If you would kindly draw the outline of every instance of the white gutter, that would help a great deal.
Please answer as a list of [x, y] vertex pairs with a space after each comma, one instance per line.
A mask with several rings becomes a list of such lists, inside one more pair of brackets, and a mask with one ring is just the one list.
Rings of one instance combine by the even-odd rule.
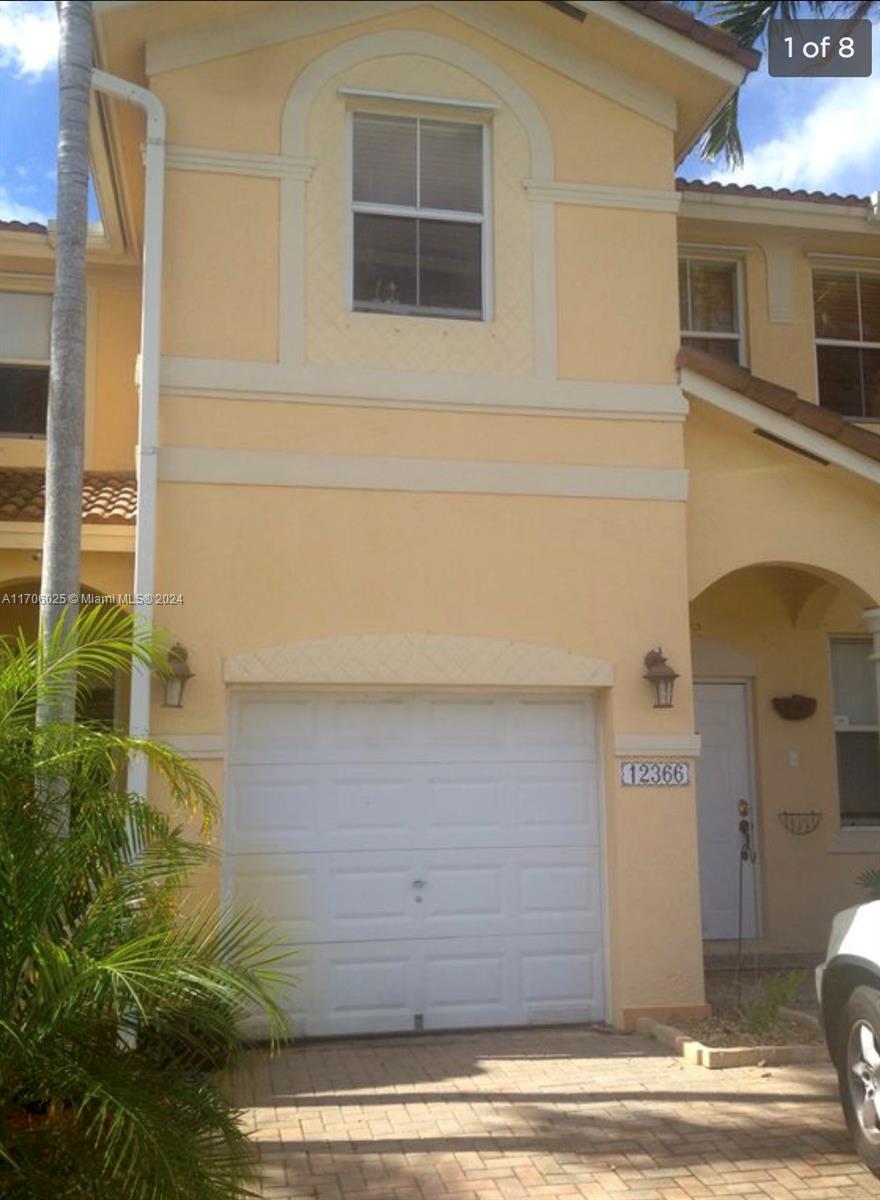
[[[161, 290], [164, 223], [165, 113], [160, 99], [151, 91], [95, 68], [92, 72], [92, 84], [95, 90], [141, 107], [146, 115], [144, 229], [139, 386], [139, 426], [137, 456], [137, 512], [133, 590], [135, 595], [134, 613], [141, 621], [152, 625], [155, 570], [158, 419], [160, 362]], [[149, 669], [135, 663], [131, 680], [130, 731], [133, 736], [144, 737], [149, 735], [151, 678]], [[145, 796], [147, 790], [148, 766], [144, 758], [130, 760], [127, 785], [130, 792]]]

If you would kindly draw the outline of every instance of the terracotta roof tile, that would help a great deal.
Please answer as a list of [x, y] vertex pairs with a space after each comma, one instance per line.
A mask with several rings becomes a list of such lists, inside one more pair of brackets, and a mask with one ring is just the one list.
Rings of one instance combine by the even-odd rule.
[[35, 233], [46, 234], [48, 230], [46, 225], [35, 222], [23, 222], [15, 220], [10, 221], [0, 220], [0, 231], [5, 232], [10, 232]]
[[880, 463], [880, 436], [848, 421], [832, 411], [802, 399], [792, 390], [755, 376], [747, 369], [694, 349], [682, 347], [677, 356], [676, 363], [679, 368], [687, 368], [775, 411]]
[[[134, 524], [136, 512], [137, 492], [135, 475], [128, 473], [87, 471], [84, 476], [82, 514], [83, 522], [91, 524]], [[0, 521], [42, 521], [44, 513], [44, 473], [41, 469], [21, 468], [0, 468]]]
[[792, 190], [785, 188], [759, 187], [754, 185], [723, 184], [715, 181], [688, 180], [678, 177], [675, 181], [676, 190], [685, 192], [704, 193], [753, 198], [760, 198], [852, 206], [868, 208], [871, 203], [870, 197], [851, 194], [824, 193], [819, 191]]
[[624, 5], [641, 13], [645, 16], [678, 32], [713, 51], [738, 62], [750, 70], [756, 69], [761, 61], [761, 53], [751, 48], [741, 46], [735, 37], [729, 33], [699, 20], [686, 10], [660, 0], [618, 0]]

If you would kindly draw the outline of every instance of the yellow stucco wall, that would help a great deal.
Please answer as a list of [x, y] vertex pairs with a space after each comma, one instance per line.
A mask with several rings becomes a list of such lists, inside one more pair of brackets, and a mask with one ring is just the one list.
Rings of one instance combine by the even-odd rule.
[[692, 598], [732, 571], [757, 563], [798, 563], [848, 580], [860, 593], [865, 608], [880, 600], [880, 560], [874, 550], [880, 536], [880, 510], [875, 486], [835, 467], [816, 464], [794, 452], [756, 436], [749, 424], [714, 410], [701, 401], [693, 400], [686, 428], [686, 455], [690, 476], [688, 527], [689, 586]]

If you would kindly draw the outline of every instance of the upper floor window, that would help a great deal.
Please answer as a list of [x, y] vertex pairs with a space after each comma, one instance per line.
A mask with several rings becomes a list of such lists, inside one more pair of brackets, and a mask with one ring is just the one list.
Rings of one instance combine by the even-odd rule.
[[872, 643], [870, 639], [838, 638], [831, 641], [831, 658], [840, 818], [843, 825], [880, 824], [880, 733], [878, 729], [877, 697], [874, 665], [871, 661]]
[[679, 259], [679, 296], [681, 336], [682, 345], [737, 363], [744, 361], [740, 308], [741, 289], [738, 265], [735, 261], [690, 257], [684, 257]]
[[880, 418], [880, 273], [816, 270], [813, 276], [813, 289], [819, 396], [820, 403], [842, 415]]
[[45, 294], [0, 292], [0, 436], [41, 437], [45, 435], [48, 391], [51, 296]]
[[482, 320], [485, 313], [487, 238], [486, 195], [486, 131], [483, 124], [366, 113], [353, 114], [352, 183], [353, 256], [352, 275], [353, 309]]

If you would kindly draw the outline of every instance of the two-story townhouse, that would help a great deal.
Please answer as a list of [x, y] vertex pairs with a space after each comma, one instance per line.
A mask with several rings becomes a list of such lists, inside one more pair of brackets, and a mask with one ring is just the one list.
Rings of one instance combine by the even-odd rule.
[[[258, 902], [296, 947], [295, 1022], [307, 1034], [601, 1019], [703, 1010], [703, 949], [814, 950], [879, 846], [880, 440], [870, 428], [880, 409], [880, 224], [870, 200], [675, 183], [675, 167], [758, 58], [687, 14], [658, 3], [346, 2], [175, 3], [97, 2], [97, 64], [139, 88], [130, 94], [104, 76], [96, 100], [96, 172], [107, 230], [91, 261], [89, 415], [83, 574], [87, 589], [183, 597], [151, 614], [185, 646], [194, 675], [178, 708], [154, 685], [148, 727], [201, 765], [223, 800], [222, 861], [205, 885], [233, 902]], [[5, 323], [0, 443], [0, 579], [10, 595], [38, 573], [40, 401], [25, 401], [20, 369], [42, 369], [51, 240], [41, 230], [3, 234]], [[137, 553], [131, 545], [128, 477], [138, 461]], [[3, 627], [34, 621], [34, 611], [0, 605]], [[148, 698], [136, 680], [131, 709], [140, 727]], [[135, 296], [144, 254], [143, 342]], [[133, 380], [140, 345], [140, 445]], [[660, 647], [674, 677], [655, 678]]]

